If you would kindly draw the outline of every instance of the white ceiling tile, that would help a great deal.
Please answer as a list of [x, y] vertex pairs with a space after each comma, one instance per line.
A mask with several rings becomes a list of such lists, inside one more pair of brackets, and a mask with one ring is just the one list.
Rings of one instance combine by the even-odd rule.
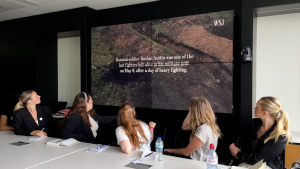
[[19, 9], [15, 9], [10, 11], [0, 12], [0, 22], [3, 21], [8, 20], [25, 17], [55, 12], [82, 7], [89, 7], [96, 10], [100, 10], [105, 9], [131, 5], [156, 1], [158, 0], [29, 0], [35, 2], [41, 4], [37, 6], [34, 6], [14, 0], [0, 0], [0, 2], [3, 1], [9, 1], [26, 7], [24, 7]]

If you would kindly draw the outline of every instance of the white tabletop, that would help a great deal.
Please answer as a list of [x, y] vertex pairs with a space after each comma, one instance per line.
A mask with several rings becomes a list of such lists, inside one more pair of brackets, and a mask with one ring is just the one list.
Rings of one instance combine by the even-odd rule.
[[296, 143], [300, 144], [300, 132], [298, 131], [291, 131], [292, 136], [293, 138], [291, 142], [289, 143]]
[[[119, 147], [110, 147], [100, 152], [88, 152], [80, 151], [49, 162], [32, 167], [32, 169], [51, 169], [55, 168], [72, 169], [82, 169], [80, 168], [91, 169], [97, 168], [106, 169], [130, 169], [124, 166], [130, 163], [128, 159], [136, 157], [141, 157], [142, 152], [137, 151], [133, 151], [129, 154], [122, 153]], [[152, 165], [151, 169], [195, 169], [206, 168], [206, 163], [198, 161], [181, 158], [164, 155], [163, 161], [156, 161], [153, 159], [144, 159], [145, 162], [142, 164], [147, 164]], [[230, 167], [223, 166], [225, 169]]]
[[[51, 169], [55, 168], [74, 169], [79, 169], [83, 168], [87, 169], [98, 168], [104, 169], [111, 168], [115, 169], [128, 168], [124, 166], [130, 163], [128, 159], [136, 157], [141, 157], [142, 152], [138, 151], [133, 151], [129, 154], [122, 153], [119, 147], [109, 147], [100, 152], [86, 152], [84, 151], [96, 146], [95, 144], [83, 143], [79, 143], [71, 147], [61, 146], [54, 146], [48, 145], [45, 143], [57, 138], [48, 137], [38, 141], [28, 141], [29, 137], [16, 135], [12, 132], [0, 132], [0, 169], [12, 168], [16, 169], [20, 168], [31, 169]], [[144, 164], [152, 165], [151, 169], [193, 169], [206, 168], [206, 163], [187, 159], [164, 155], [163, 161], [156, 161], [153, 159], [145, 159]], [[20, 147], [8, 144], [19, 141], [30, 142], [30, 144]], [[220, 166], [224, 169], [228, 169], [231, 167], [225, 166]]]
[[[20, 136], [16, 135], [12, 132], [4, 132], [0, 131], [0, 168], [2, 169], [11, 168], [16, 169], [29, 167], [55, 159], [70, 154], [74, 153], [78, 151], [83, 151], [89, 147], [94, 146], [94, 145], [86, 143], [79, 143], [71, 147], [61, 146], [54, 146], [46, 145], [46, 142], [56, 139], [56, 138], [47, 137], [38, 141], [29, 141], [29, 136]], [[27, 142], [31, 144], [20, 147], [9, 144], [19, 141]]]

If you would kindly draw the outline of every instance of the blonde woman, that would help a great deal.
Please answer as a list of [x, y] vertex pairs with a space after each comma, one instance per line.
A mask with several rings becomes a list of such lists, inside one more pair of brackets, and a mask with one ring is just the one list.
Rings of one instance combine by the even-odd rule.
[[216, 121], [215, 115], [212, 109], [210, 104], [207, 99], [203, 98], [194, 97], [191, 101], [191, 106], [190, 104], [189, 112], [186, 117], [182, 125], [182, 130], [192, 130], [192, 132], [189, 145], [185, 148], [177, 149], [165, 149], [164, 151], [172, 153], [179, 155], [188, 156], [192, 159], [205, 162], [206, 158], [206, 155], [210, 148], [210, 144], [213, 143], [216, 149], [217, 148], [218, 138], [221, 137], [221, 133]]
[[122, 151], [123, 152], [127, 154], [131, 152], [131, 150], [133, 150], [144, 151], [147, 147], [147, 149], [151, 150], [150, 145], [153, 139], [154, 134], [153, 131], [156, 124], [157, 123], [151, 122], [149, 122], [149, 126], [145, 123], [141, 121], [136, 119], [136, 113], [131, 103], [125, 102], [120, 106], [118, 116], [118, 123], [119, 127], [116, 130], [117, 143], [119, 144]]
[[15, 134], [19, 135], [23, 135], [30, 136], [28, 135], [43, 137], [48, 135], [52, 132], [54, 121], [49, 106], [47, 106], [37, 105], [41, 103], [40, 98], [40, 97], [35, 91], [31, 90], [27, 90], [27, 91], [22, 92], [19, 97], [19, 101], [14, 108], [13, 119], [14, 130]]
[[283, 160], [281, 154], [284, 150], [286, 146], [292, 138], [292, 137], [289, 131], [288, 116], [286, 112], [282, 110], [281, 103], [277, 98], [273, 97], [263, 97], [257, 102], [254, 113], [257, 118], [251, 120], [248, 126], [241, 136], [241, 150], [233, 144], [229, 146], [232, 156], [244, 162], [240, 166], [249, 166], [253, 165], [263, 159], [267, 166], [273, 169], [279, 169], [283, 168]]

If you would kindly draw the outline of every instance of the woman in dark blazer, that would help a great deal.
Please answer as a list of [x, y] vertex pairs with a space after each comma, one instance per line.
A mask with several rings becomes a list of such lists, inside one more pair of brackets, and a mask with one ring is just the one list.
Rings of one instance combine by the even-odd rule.
[[64, 139], [73, 138], [79, 141], [91, 143], [100, 143], [104, 140], [101, 137], [100, 123], [101, 124], [108, 124], [114, 121], [116, 121], [117, 117], [118, 116], [101, 116], [96, 113], [92, 108], [93, 108], [93, 103], [92, 98], [89, 93], [81, 92], [83, 93], [80, 93], [76, 96], [71, 109], [65, 119], [65, 125], [62, 134], [62, 138]]
[[242, 162], [239, 166], [249, 168], [258, 162], [263, 159], [267, 166], [266, 168], [279, 169], [284, 168], [283, 164], [283, 160], [282, 153], [285, 149], [286, 145], [289, 143], [292, 138], [289, 129], [289, 123], [288, 114], [284, 111], [282, 109], [280, 101], [274, 97], [262, 97], [257, 103], [254, 113], [257, 118], [251, 120], [245, 131], [241, 135], [239, 142], [240, 143], [236, 142], [237, 148], [234, 143], [229, 146], [232, 156], [236, 158]]
[[[19, 97], [19, 102], [16, 104], [13, 115], [13, 120], [14, 130], [15, 134], [19, 135], [23, 135], [30, 136], [28, 135], [43, 137], [51, 134], [53, 127], [54, 121], [49, 106], [36, 105], [42, 101], [40, 101], [40, 97], [36, 92], [32, 90], [27, 90], [29, 91], [24, 91]], [[42, 131], [40, 130], [45, 129]]]

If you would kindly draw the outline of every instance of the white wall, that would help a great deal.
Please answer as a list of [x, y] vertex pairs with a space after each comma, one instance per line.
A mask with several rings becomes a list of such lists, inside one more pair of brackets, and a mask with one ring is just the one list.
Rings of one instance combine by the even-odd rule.
[[78, 37], [74, 37], [70, 38], [64, 38], [58, 39], [58, 101], [67, 101], [67, 107], [71, 107], [73, 102], [76, 95], [81, 92], [81, 81], [80, 60], [80, 38]]
[[[256, 44], [254, 53], [253, 68], [253, 97], [256, 101], [265, 96], [275, 96], [281, 101], [282, 109], [288, 113], [290, 122], [290, 131], [300, 131], [300, 13], [294, 13], [296, 14], [274, 15], [275, 16], [258, 17], [257, 20], [256, 40]], [[253, 109], [255, 106], [255, 101], [253, 104]]]

